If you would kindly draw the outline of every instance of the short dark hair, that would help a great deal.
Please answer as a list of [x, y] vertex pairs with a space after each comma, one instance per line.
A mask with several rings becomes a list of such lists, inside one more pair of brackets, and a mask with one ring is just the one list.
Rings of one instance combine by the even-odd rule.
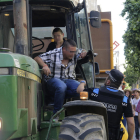
[[55, 28], [52, 33], [53, 35], [55, 32], [59, 32], [63, 33], [63, 31], [59, 28]]
[[65, 41], [63, 47], [67, 47], [66, 48], [70, 45], [74, 47], [78, 47], [77, 46], [74, 40], [70, 39], [69, 39]]
[[110, 80], [110, 86], [113, 87], [117, 88], [118, 89], [119, 88], [121, 84], [117, 82], [115, 82], [110, 78], [112, 77], [108, 76], [107, 80]]

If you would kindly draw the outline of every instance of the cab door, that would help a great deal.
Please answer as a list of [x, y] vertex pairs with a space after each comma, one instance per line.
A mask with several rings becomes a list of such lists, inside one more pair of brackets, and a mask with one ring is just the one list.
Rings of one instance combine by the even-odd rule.
[[[80, 12], [74, 14], [76, 33], [76, 37], [77, 43], [78, 48], [81, 48], [87, 50], [87, 51], [90, 50], [93, 52], [92, 42], [91, 40], [89, 26], [89, 22], [87, 14], [86, 5], [86, 1], [84, 0], [83, 3], [83, 9], [80, 10]], [[94, 87], [95, 85], [95, 76], [94, 67], [93, 63], [94, 65], [94, 59], [92, 55], [93, 60], [89, 62], [81, 65], [82, 70], [87, 82], [88, 87], [91, 88], [89, 87]]]

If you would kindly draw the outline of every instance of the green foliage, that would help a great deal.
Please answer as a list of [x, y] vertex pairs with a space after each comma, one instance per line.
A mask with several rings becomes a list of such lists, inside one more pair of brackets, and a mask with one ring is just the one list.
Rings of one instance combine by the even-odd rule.
[[125, 77], [125, 81], [130, 84], [128, 85], [131, 86], [132, 86], [133, 83], [137, 83], [136, 82], [139, 78], [140, 74], [139, 71], [134, 70], [134, 68], [129, 65], [128, 64], [126, 68], [125, 66], [126, 70], [124, 73]]
[[126, 0], [124, 3], [124, 8], [121, 14], [122, 18], [123, 17], [125, 16], [128, 23], [128, 25], [127, 30], [126, 30], [124, 35], [123, 36], [123, 40], [125, 44], [124, 51], [124, 53], [126, 60], [127, 65], [125, 75], [127, 75], [127, 82], [131, 85], [136, 82], [137, 79], [138, 81], [138, 77], [140, 74], [140, 0]]
[[126, 83], [124, 91], [126, 89], [131, 90], [132, 87], [128, 85], [130, 84]]

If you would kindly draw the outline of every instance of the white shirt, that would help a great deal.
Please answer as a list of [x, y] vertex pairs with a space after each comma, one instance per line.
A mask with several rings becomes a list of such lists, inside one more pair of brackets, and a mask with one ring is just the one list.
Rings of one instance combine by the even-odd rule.
[[133, 99], [131, 97], [130, 102], [133, 106]]
[[[132, 106], [133, 104], [135, 106], [135, 110], [136, 108], [138, 103], [140, 99], [140, 98], [138, 99], [134, 98], [132, 102]], [[135, 111], [135, 116], [138, 116], [138, 112]]]

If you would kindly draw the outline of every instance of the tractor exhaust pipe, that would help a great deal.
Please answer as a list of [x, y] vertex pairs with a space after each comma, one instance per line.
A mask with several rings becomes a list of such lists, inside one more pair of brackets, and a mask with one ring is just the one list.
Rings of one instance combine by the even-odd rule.
[[29, 56], [30, 51], [29, 53], [28, 49], [28, 33], [27, 26], [28, 28], [27, 23], [27, 8], [28, 0], [13, 0], [13, 7], [14, 23], [15, 39], [14, 48], [14, 52], [16, 53], [23, 54]]

